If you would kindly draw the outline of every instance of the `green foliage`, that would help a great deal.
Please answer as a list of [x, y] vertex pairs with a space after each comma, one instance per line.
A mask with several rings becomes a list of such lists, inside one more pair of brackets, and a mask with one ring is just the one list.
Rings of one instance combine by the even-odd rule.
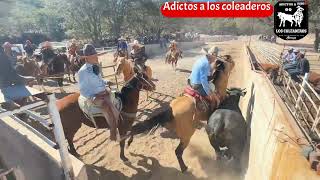
[[[243, 35], [247, 35], [264, 33], [271, 34], [273, 30], [269, 26], [273, 24], [273, 18], [253, 19], [176, 19], [164, 18], [159, 10], [164, 1], [162, 0], [2, 0], [0, 3], [0, 31], [1, 35], [18, 35], [24, 33], [42, 33], [47, 35], [54, 40], [61, 40], [65, 38], [74, 38], [88, 40], [98, 43], [105, 38], [116, 38], [122, 35], [126, 36], [149, 35], [153, 35], [160, 36], [161, 34], [179, 31], [186, 32], [191, 31], [195, 31], [203, 33]], [[311, 19], [318, 23], [320, 15], [319, 0], [310, 0], [310, 9], [309, 14]]]

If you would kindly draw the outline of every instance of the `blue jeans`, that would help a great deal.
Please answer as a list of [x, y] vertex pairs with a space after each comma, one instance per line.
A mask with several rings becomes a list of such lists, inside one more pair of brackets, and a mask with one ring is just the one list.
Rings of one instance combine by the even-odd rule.
[[287, 70], [291, 69], [295, 69], [297, 67], [297, 63], [287, 63], [289, 64], [285, 64], [283, 67], [283, 69], [287, 71]]
[[208, 96], [205, 91], [202, 85], [203, 84], [195, 84], [190, 86], [195, 90], [202, 96]]

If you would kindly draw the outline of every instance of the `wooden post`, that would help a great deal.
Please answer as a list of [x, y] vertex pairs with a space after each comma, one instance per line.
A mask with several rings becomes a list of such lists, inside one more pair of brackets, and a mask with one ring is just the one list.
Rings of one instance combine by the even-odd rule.
[[296, 102], [294, 116], [296, 116], [297, 112], [300, 107], [300, 102], [302, 99], [302, 97], [304, 94], [303, 88], [304, 89], [306, 86], [307, 81], [308, 83], [309, 73], [306, 73], [304, 76], [302, 84], [302, 87], [303, 89], [300, 89], [299, 95], [297, 100]]
[[315, 120], [312, 126], [311, 130], [314, 131], [315, 131], [316, 128], [318, 123], [320, 122], [320, 106], [317, 111], [317, 116], [316, 114]]
[[68, 148], [61, 121], [59, 112], [56, 105], [56, 99], [54, 94], [50, 94], [47, 96], [49, 101], [48, 104], [48, 110], [54, 125], [54, 129], [53, 127], [55, 139], [57, 143], [59, 146], [59, 151], [61, 159], [61, 164], [64, 172], [65, 178], [67, 180], [74, 180], [74, 174], [72, 164], [69, 155]]
[[118, 92], [119, 91], [119, 87], [117, 77], [115, 66], [113, 66], [114, 74], [115, 74], [114, 77], [115, 75], [115, 80], [117, 88]]

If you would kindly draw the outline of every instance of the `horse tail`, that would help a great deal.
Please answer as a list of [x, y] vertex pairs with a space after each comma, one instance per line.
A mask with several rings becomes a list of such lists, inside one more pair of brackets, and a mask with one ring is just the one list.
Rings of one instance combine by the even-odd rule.
[[159, 125], [160, 125], [164, 126], [166, 123], [172, 122], [172, 121], [174, 118], [173, 114], [172, 109], [170, 106], [168, 109], [152, 117], [148, 120], [143, 121], [136, 124], [132, 127], [131, 134], [132, 135], [142, 134], [143, 133], [148, 132], [153, 129]]

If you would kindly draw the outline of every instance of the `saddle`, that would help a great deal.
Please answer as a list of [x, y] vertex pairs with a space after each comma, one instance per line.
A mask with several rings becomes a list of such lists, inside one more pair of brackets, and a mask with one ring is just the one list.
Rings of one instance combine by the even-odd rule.
[[[93, 122], [95, 122], [94, 118], [97, 117], [104, 117], [104, 116], [100, 107], [96, 105], [89, 99], [81, 95], [80, 95], [78, 99], [78, 103], [80, 108], [85, 115]], [[119, 96], [115, 93], [111, 93], [110, 95], [112, 103], [114, 104], [116, 108], [120, 111], [122, 110], [122, 102]]]
[[208, 99], [205, 97], [201, 95], [200, 94], [197, 90], [193, 89], [191, 86], [187, 86], [184, 90], [184, 95], [187, 96], [192, 97], [195, 101], [195, 103], [197, 111], [201, 112], [203, 112], [201, 113], [206, 112], [211, 109], [210, 107], [210, 103], [209, 99]]

